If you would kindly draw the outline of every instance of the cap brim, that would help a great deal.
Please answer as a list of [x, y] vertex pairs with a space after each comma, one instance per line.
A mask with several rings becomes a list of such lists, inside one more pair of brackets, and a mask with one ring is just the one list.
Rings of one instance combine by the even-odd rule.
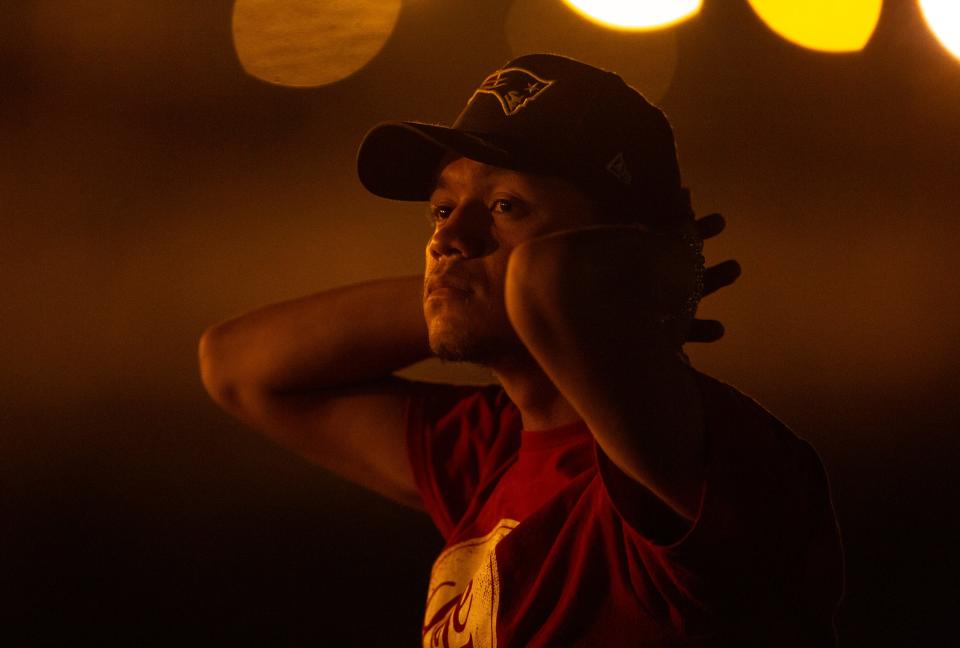
[[365, 135], [358, 152], [357, 166], [359, 178], [364, 187], [375, 195], [396, 200], [427, 200], [433, 191], [439, 164], [445, 154], [451, 152], [482, 162], [499, 166], [511, 166], [511, 156], [508, 151], [478, 134], [443, 126], [413, 122], [386, 122], [375, 127]]

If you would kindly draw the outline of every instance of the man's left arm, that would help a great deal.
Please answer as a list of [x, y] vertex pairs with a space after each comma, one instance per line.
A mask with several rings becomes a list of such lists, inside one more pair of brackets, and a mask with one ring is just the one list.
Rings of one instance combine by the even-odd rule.
[[517, 334], [558, 389], [584, 419], [604, 453], [619, 469], [688, 521], [696, 518], [705, 471], [704, 425], [701, 399], [693, 372], [680, 357], [677, 335], [678, 318], [698, 279], [695, 270], [698, 251], [678, 235], [656, 234], [635, 226], [602, 226], [556, 233], [527, 242], [513, 251], [508, 268], [506, 286], [506, 308]]

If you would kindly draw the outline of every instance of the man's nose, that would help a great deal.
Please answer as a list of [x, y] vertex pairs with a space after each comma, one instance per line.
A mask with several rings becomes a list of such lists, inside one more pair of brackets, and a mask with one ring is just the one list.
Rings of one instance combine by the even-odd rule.
[[470, 258], [482, 256], [491, 252], [495, 245], [490, 229], [492, 219], [488, 211], [481, 206], [473, 205], [458, 206], [446, 219], [438, 223], [428, 246], [431, 256], [435, 259], [448, 256], [460, 256], [464, 258]]

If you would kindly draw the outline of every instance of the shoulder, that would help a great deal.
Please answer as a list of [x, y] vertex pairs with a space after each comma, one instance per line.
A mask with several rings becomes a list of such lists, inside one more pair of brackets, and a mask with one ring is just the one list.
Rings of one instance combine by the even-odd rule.
[[787, 426], [777, 418], [756, 400], [735, 387], [714, 377], [694, 369], [693, 371], [705, 408], [709, 407], [711, 412], [718, 415], [736, 416], [746, 422], [788, 430]]
[[791, 428], [752, 397], [731, 385], [699, 371], [693, 370], [703, 409], [704, 425], [709, 438], [718, 435], [731, 437], [730, 441], [753, 453], [772, 452], [793, 452], [810, 445], [797, 436]]
[[741, 529], [755, 531], [777, 525], [794, 530], [798, 539], [807, 536], [804, 528], [817, 526], [824, 516], [834, 519], [829, 485], [822, 459], [810, 443], [796, 435], [787, 425], [755, 400], [735, 387], [700, 372], [695, 372], [702, 399], [708, 462], [703, 509], [721, 510], [727, 522], [735, 520]]

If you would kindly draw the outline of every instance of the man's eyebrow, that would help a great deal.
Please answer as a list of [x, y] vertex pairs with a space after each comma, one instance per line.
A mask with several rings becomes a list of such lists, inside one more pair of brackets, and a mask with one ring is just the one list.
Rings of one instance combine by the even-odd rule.
[[[475, 179], [485, 183], [490, 187], [505, 178], [523, 183], [522, 175], [512, 169], [490, 166], [482, 176]], [[431, 199], [434, 193], [439, 190], [453, 190], [453, 187], [458, 184], [459, 179], [455, 177], [451, 179], [443, 173], [444, 167], [435, 172], [428, 199]]]
[[449, 184], [445, 177], [444, 177], [440, 171], [434, 176], [434, 180], [432, 184], [431, 194], [438, 189], [445, 189], [449, 188]]

